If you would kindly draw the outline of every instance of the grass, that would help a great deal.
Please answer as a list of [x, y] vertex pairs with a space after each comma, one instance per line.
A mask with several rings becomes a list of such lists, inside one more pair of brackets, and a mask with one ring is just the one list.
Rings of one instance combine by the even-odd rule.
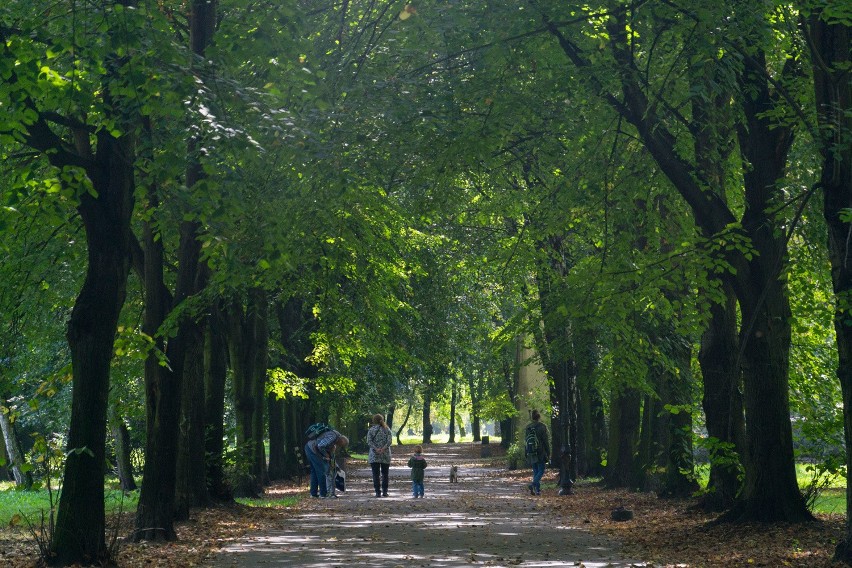
[[[38, 524], [43, 511], [46, 519], [49, 514], [50, 508], [50, 498], [46, 489], [27, 491], [15, 489], [14, 483], [0, 483], [0, 526], [6, 526], [25, 525], [24, 517], [28, 518], [33, 524]], [[116, 514], [120, 512], [134, 512], [138, 502], [138, 491], [125, 494], [121, 490], [105, 489], [105, 509], [107, 515]], [[58, 493], [54, 491], [54, 507], [58, 506]]]
[[279, 507], [291, 507], [298, 503], [301, 498], [297, 496], [292, 496], [276, 499], [267, 499], [261, 498], [257, 499], [241, 498], [235, 498], [236, 501], [241, 504], [252, 507], [268, 507], [272, 508]]

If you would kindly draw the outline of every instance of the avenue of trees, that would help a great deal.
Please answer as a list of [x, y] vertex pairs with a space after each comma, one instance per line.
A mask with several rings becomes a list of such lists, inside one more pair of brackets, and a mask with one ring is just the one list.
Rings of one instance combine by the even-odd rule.
[[[26, 488], [46, 475], [43, 464], [58, 463], [61, 491], [49, 547], [51, 565], [97, 564], [106, 558], [104, 480], [114, 467], [125, 490], [140, 489], [133, 540], [169, 541], [190, 509], [263, 492], [268, 482], [300, 474], [296, 452], [307, 424], [328, 420], [359, 444], [373, 412], [406, 417], [393, 431], [417, 424], [427, 444], [438, 408], [445, 413], [453, 441], [463, 412], [478, 440], [484, 420], [499, 422], [504, 445], [515, 442], [519, 402], [546, 406], [564, 494], [578, 477], [600, 476], [608, 486], [653, 490], [670, 497], [696, 497], [722, 521], [805, 522], [813, 519], [796, 475], [797, 461], [846, 475], [852, 432], [852, 115], [851, 4], [840, 0], [682, 2], [675, 0], [527, 1], [251, 0], [9, 0], [0, 5], [0, 327], [0, 474]], [[539, 364], [548, 375], [548, 401], [535, 401], [517, 387], [520, 366]], [[852, 564], [852, 523], [835, 553]], [[700, 485], [702, 464], [709, 464], [709, 479]]]

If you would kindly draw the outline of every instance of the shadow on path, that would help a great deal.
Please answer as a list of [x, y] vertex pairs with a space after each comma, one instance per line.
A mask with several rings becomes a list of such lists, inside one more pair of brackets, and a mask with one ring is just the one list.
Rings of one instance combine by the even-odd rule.
[[[583, 566], [590, 568], [646, 566], [621, 558], [616, 543], [582, 529], [579, 519], [569, 524], [563, 519], [549, 514], [543, 500], [529, 495], [525, 485], [500, 479], [498, 470], [453, 453], [450, 446], [428, 446], [424, 454], [429, 463], [426, 473], [424, 500], [411, 498], [407, 455], [397, 445], [391, 472], [390, 497], [374, 498], [370, 471], [364, 463], [353, 462], [348, 469], [347, 490], [339, 499], [306, 499], [279, 530], [254, 536], [221, 549], [205, 566], [216, 568], [259, 566], [295, 566], [312, 568], [359, 565], [366, 567], [407, 567], [515, 566], [534, 567]], [[449, 466], [459, 462], [459, 483], [449, 483]]]

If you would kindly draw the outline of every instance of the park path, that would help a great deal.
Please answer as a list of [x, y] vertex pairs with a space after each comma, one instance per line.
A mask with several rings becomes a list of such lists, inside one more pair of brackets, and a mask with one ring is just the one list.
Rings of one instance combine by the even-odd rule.
[[[526, 484], [501, 478], [501, 469], [488, 466], [489, 460], [479, 458], [480, 446], [471, 444], [427, 446], [424, 454], [429, 464], [425, 475], [425, 499], [412, 499], [410, 490], [409, 471], [406, 464], [410, 447], [393, 446], [394, 458], [390, 473], [390, 495], [386, 498], [374, 498], [370, 470], [362, 461], [348, 464], [347, 491], [337, 499], [304, 499], [278, 530], [251, 536], [223, 548], [204, 565], [210, 568], [298, 566], [308, 568], [328, 568], [348, 566], [377, 567], [455, 567], [506, 566], [541, 567], [574, 566], [590, 568], [648, 566], [622, 557], [617, 543], [582, 529], [582, 519], [564, 519], [549, 512], [545, 500], [529, 495]], [[452, 463], [459, 466], [459, 483], [449, 483], [449, 468]]]

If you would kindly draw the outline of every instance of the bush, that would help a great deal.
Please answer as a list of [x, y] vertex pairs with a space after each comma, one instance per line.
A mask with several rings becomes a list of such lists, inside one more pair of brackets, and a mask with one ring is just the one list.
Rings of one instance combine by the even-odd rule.
[[518, 469], [521, 465], [525, 463], [525, 455], [524, 448], [518, 443], [513, 443], [508, 448], [506, 452], [507, 464], [508, 469], [513, 470]]

